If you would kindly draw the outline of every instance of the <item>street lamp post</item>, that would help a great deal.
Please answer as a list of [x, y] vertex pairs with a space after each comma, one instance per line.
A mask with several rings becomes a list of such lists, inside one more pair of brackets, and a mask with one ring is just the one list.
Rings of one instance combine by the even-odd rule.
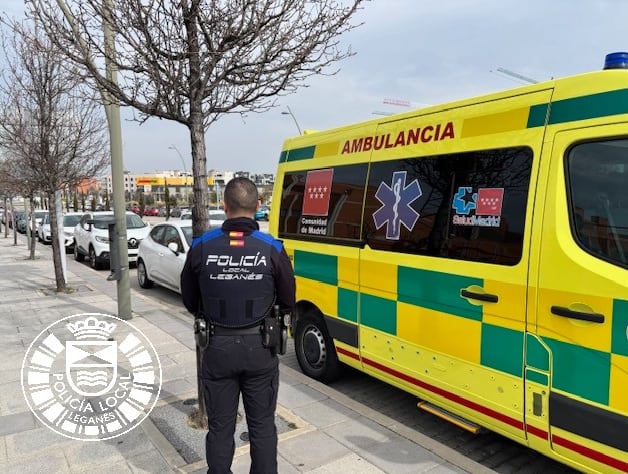
[[174, 150], [179, 156], [181, 160], [183, 167], [185, 175], [184, 188], [184, 193], [185, 205], [188, 205], [188, 200], [187, 179], [188, 175], [187, 170], [184, 159], [178, 148], [173, 144], [167, 148]]
[[287, 107], [286, 105], [287, 111], [282, 111], [281, 114], [284, 115], [290, 115], [292, 118], [299, 132], [299, 135], [302, 135], [302, 132], [298, 122], [296, 118], [288, 105]]

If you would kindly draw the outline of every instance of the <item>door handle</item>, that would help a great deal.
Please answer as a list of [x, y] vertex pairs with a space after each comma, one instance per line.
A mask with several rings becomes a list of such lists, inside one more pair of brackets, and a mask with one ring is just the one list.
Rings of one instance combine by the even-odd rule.
[[606, 317], [602, 314], [593, 312], [587, 312], [575, 311], [565, 307], [552, 305], [551, 308], [551, 313], [558, 316], [585, 321], [597, 323], [604, 323]]
[[486, 302], [494, 303], [498, 302], [498, 296], [493, 294], [476, 292], [470, 291], [466, 289], [461, 289], [460, 293], [462, 297], [474, 299]]

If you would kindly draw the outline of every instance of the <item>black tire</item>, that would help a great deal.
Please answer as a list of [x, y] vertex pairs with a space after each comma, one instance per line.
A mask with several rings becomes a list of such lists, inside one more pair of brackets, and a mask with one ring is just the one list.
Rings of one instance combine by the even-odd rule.
[[96, 270], [101, 270], [103, 267], [102, 263], [98, 262], [96, 256], [94, 249], [91, 245], [89, 248], [89, 263], [91, 267], [92, 268]]
[[142, 259], [137, 259], [137, 272], [138, 282], [140, 287], [145, 289], [149, 289], [153, 287], [154, 283], [148, 276], [145, 264]]
[[75, 240], [74, 244], [74, 248], [73, 251], [74, 255], [74, 259], [79, 262], [83, 262], [85, 257], [79, 250], [78, 245]]
[[333, 341], [321, 316], [310, 313], [301, 316], [298, 320], [295, 335], [295, 350], [298, 362], [303, 372], [310, 377], [323, 382], [328, 383], [332, 382], [340, 377], [342, 370], [341, 364], [338, 359]]

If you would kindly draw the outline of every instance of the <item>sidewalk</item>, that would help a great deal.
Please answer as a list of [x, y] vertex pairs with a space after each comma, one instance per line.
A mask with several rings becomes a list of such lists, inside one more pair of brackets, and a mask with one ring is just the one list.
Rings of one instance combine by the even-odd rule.
[[[196, 397], [196, 368], [191, 319], [183, 308], [159, 302], [146, 293], [132, 290], [133, 319], [129, 321], [147, 337], [155, 348], [162, 366], [162, 389], [155, 410], [138, 427], [123, 435], [104, 441], [89, 442], [73, 440], [55, 433], [40, 423], [30, 411], [22, 391], [21, 370], [23, 359], [30, 344], [46, 327], [58, 320], [79, 313], [96, 313], [117, 314], [115, 283], [106, 281], [107, 271], [98, 272], [74, 261], [70, 254], [67, 259], [67, 284], [77, 291], [56, 295], [51, 248], [38, 244], [35, 261], [29, 260], [24, 236], [18, 236], [18, 247], [13, 246], [13, 237], [4, 238], [4, 228], [0, 236], [0, 406], [0, 472], [5, 473], [198, 473], [207, 472], [199, 442], [204, 434], [185, 426], [185, 414], [173, 411], [185, 435], [178, 435], [174, 442], [158, 429], [160, 419], [154, 413], [163, 413]], [[493, 472], [434, 440], [399, 425], [388, 418], [282, 364], [277, 416], [290, 428], [279, 431], [279, 473], [357, 474], [370, 473], [472, 473]], [[248, 443], [241, 442], [232, 467], [234, 474], [243, 474], [249, 471]], [[185, 455], [186, 450], [197, 457], [192, 461]]]

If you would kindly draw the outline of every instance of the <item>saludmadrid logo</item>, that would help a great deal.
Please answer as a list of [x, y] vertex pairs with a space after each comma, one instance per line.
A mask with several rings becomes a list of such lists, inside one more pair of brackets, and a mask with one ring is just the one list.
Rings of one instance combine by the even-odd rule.
[[23, 393], [32, 412], [43, 424], [59, 434], [77, 440], [97, 441], [110, 439], [128, 432], [140, 424], [150, 413], [158, 399], [161, 386], [161, 367], [158, 356], [151, 342], [133, 325], [115, 316], [97, 313], [83, 313], [67, 317], [55, 322], [42, 331], [30, 345], [23, 360], [21, 378]]

